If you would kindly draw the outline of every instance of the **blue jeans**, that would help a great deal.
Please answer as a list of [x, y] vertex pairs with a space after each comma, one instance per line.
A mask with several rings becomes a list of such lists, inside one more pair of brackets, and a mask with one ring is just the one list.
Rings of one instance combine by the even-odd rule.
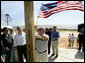
[[11, 56], [11, 50], [7, 51], [5, 51], [6, 53], [6, 57], [5, 61], [8, 62], [10, 62]]
[[15, 62], [15, 53], [14, 48], [12, 48], [11, 53], [11, 62]]

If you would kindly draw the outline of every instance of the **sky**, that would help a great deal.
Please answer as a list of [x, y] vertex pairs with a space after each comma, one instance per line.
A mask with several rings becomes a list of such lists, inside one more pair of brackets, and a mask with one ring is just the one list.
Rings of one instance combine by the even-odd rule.
[[[81, 23], [84, 23], [84, 12], [77, 10], [67, 10], [69, 11], [64, 11], [54, 14], [47, 18], [39, 18], [38, 21], [38, 25], [77, 25]], [[10, 14], [10, 15], [12, 19], [10, 23], [9, 22], [10, 26], [24, 26], [25, 25], [24, 10], [24, 1], [1, 1], [1, 15], [2, 13], [1, 18], [1, 25], [6, 25], [4, 14]], [[38, 13], [42, 3], [44, 4], [48, 3], [57, 2], [55, 1], [36, 1], [32, 2], [34, 3], [34, 24], [36, 24]], [[83, 2], [82, 2], [83, 4], [85, 3]]]

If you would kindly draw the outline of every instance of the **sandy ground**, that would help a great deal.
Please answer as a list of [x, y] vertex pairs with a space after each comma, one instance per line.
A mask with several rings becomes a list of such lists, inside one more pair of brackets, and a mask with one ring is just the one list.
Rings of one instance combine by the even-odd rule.
[[[66, 48], [68, 47], [68, 37], [70, 33], [72, 34], [73, 32], [76, 38], [78, 36], [78, 32], [76, 31], [61, 31], [60, 34], [59, 43], [59, 47]], [[76, 39], [75, 38], [74, 47], [76, 47], [77, 43]]]

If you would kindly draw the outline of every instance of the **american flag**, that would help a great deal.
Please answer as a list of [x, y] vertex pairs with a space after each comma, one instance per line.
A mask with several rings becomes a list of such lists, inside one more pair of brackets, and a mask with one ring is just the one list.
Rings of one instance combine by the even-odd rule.
[[84, 9], [83, 5], [81, 1], [57, 1], [57, 2], [46, 4], [42, 4], [42, 7], [41, 5], [38, 17], [41, 18], [47, 18], [53, 14], [58, 13], [62, 11], [69, 10], [77, 10], [84, 11]]

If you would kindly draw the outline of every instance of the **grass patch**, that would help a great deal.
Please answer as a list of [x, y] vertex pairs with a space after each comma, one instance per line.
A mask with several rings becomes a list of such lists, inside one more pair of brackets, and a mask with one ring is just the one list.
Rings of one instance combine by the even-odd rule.
[[61, 32], [62, 31], [75, 31], [76, 33], [77, 29], [56, 29]]

